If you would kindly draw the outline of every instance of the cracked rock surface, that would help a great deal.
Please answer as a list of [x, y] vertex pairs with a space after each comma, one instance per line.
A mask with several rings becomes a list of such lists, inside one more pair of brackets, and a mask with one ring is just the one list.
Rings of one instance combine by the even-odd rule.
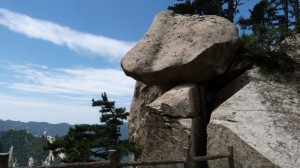
[[[268, 166], [289, 168], [300, 167], [300, 124], [300, 96], [297, 92], [299, 82], [299, 78], [292, 78], [285, 81], [271, 80], [272, 76], [268, 76], [269, 80], [255, 72], [247, 74], [236, 80], [245, 80], [246, 77], [250, 81], [236, 93], [220, 105], [213, 111], [210, 122], [207, 129], [208, 135], [208, 144], [207, 149], [208, 154], [215, 154], [221, 151], [226, 151], [226, 146], [233, 145], [235, 150], [235, 160], [236, 167], [268, 167]], [[225, 167], [228, 163], [224, 160], [210, 161], [210, 167]], [[233, 89], [230, 83], [227, 89]]]
[[179, 85], [165, 93], [150, 104], [147, 106], [150, 108], [156, 113], [160, 114], [161, 115], [165, 115], [174, 117], [187, 118], [197, 117], [199, 115], [200, 107], [199, 90], [198, 92], [197, 84], [188, 83]]

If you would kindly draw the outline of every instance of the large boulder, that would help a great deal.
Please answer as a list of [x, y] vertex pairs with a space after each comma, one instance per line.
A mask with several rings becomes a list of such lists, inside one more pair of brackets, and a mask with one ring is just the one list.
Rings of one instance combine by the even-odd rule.
[[[158, 86], [148, 86], [140, 82], [137, 82], [134, 97], [131, 106], [129, 120], [129, 137], [130, 141], [135, 142], [137, 147], [140, 149], [140, 155], [136, 155], [133, 159], [142, 161], [161, 160], [171, 160], [186, 159], [187, 154], [196, 155], [199, 149], [200, 140], [198, 127], [199, 123], [199, 118], [177, 118], [159, 115], [150, 108], [147, 108], [147, 106], [171, 88]], [[170, 167], [183, 168], [183, 164], [179, 165], [161, 166], [154, 166], [157, 167], [166, 168]]]
[[165, 93], [153, 102], [147, 106], [153, 110], [153, 111], [161, 115], [165, 115], [175, 117], [186, 118], [190, 118], [199, 116], [200, 108], [200, 101], [198, 88], [197, 84], [187, 83], [186, 84], [182, 84], [177, 86], [169, 91]]
[[239, 47], [238, 38], [238, 34], [236, 26], [226, 19], [221, 17], [210, 15], [205, 16], [193, 15], [177, 15], [170, 11], [159, 13], [155, 18], [150, 28], [146, 34], [125, 56], [122, 61], [121, 65], [126, 75], [130, 76], [139, 81], [141, 81], [147, 85], [158, 85], [182, 82], [189, 82], [200, 83], [214, 78], [224, 72], [232, 61]]
[[141, 147], [144, 146], [146, 140], [143, 134], [145, 134], [143, 127], [144, 125], [148, 125], [145, 123], [146, 115], [147, 117], [149, 112], [145, 105], [147, 105], [151, 103], [160, 96], [168, 90], [166, 87], [158, 86], [148, 86], [142, 83], [137, 81], [136, 83], [133, 100], [132, 101], [130, 109], [130, 114], [128, 118], [128, 127], [129, 139], [137, 143], [137, 145]]
[[[222, 90], [217, 96], [216, 101], [216, 105], [220, 104], [212, 113], [210, 122], [207, 129], [208, 138], [207, 147], [207, 153], [210, 155], [221, 153], [226, 151], [226, 146], [234, 146], [234, 151], [235, 167], [239, 168], [254, 167], [282, 167], [289, 168], [300, 167], [299, 153], [300, 149], [300, 128], [299, 124], [300, 120], [300, 97], [299, 93], [300, 87], [299, 83], [300, 79], [297, 73], [280, 75], [265, 75], [256, 69], [248, 72], [234, 81]], [[210, 167], [216, 168], [229, 166], [226, 159], [222, 159], [209, 162]]]

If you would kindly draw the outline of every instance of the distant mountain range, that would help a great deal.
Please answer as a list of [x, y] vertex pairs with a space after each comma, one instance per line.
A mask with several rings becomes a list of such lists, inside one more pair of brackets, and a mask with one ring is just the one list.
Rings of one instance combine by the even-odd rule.
[[[0, 132], [3, 131], [9, 131], [10, 129], [21, 130], [25, 130], [29, 131], [32, 135], [40, 136], [43, 135], [44, 131], [46, 131], [48, 135], [55, 136], [63, 136], [67, 134], [70, 127], [72, 127], [74, 126], [66, 123], [54, 124], [47, 123], [45, 122], [24, 122], [7, 120], [5, 121], [0, 119]], [[121, 135], [122, 133], [121, 139], [125, 139], [128, 138], [128, 123], [123, 123], [125, 124], [120, 127]]]
[[25, 130], [19, 130], [17, 131], [12, 130], [4, 132], [0, 132], [0, 152], [10, 153], [11, 156], [9, 161], [10, 167], [28, 166], [29, 164], [29, 158], [33, 158], [33, 165], [42, 165], [42, 164], [46, 159], [48, 155], [49, 157], [49, 151], [44, 151], [44, 147], [47, 143], [47, 139], [45, 136], [37, 137], [29, 133]]
[[65, 123], [55, 124], [51, 124], [44, 122], [24, 122], [7, 120], [5, 121], [0, 119], [0, 131], [7, 131], [11, 129], [20, 130], [25, 130], [29, 131], [32, 135], [36, 135], [39, 136], [43, 135], [44, 131], [46, 131], [48, 135], [55, 136], [62, 136], [66, 135], [70, 127], [72, 127], [72, 125]]
[[[49, 136], [63, 136], [67, 134], [70, 127], [74, 126], [66, 123], [56, 124], [51, 124], [44, 122], [24, 122], [7, 120], [5, 121], [0, 119], [0, 152], [8, 152], [13, 146], [13, 155], [12, 159], [10, 163], [19, 166], [28, 166], [28, 160], [31, 156], [34, 160], [36, 165], [40, 165], [44, 162], [46, 162], [45, 158], [50, 157], [49, 151], [44, 151], [43, 147], [47, 142], [47, 138], [43, 135], [45, 130]], [[120, 128], [121, 135], [121, 139], [128, 139], [128, 124], [124, 123]], [[54, 164], [59, 162], [56, 157], [55, 162], [49, 161]]]

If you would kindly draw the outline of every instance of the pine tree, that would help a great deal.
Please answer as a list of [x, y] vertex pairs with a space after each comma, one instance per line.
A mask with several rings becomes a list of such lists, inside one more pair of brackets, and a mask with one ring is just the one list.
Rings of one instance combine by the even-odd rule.
[[278, 15], [278, 5], [273, 1], [265, 0], [261, 0], [258, 4], [257, 3], [251, 11], [250, 9], [250, 18], [244, 19], [246, 18], [241, 17], [238, 22], [242, 29], [248, 29], [253, 31], [254, 32], [260, 31], [262, 28], [269, 27], [275, 27], [280, 25], [281, 16]]
[[291, 0], [291, 1], [290, 3], [293, 9], [292, 13], [291, 11], [292, 16], [294, 16], [295, 24], [295, 31], [298, 33], [300, 33], [300, 16], [298, 15], [300, 15], [299, 11], [300, 13], [299, 8], [299, 0]]
[[101, 110], [99, 111], [102, 115], [101, 116], [101, 123], [104, 123], [105, 127], [106, 135], [106, 141], [110, 143], [108, 147], [108, 149], [116, 149], [118, 152], [119, 157], [126, 156], [130, 152], [135, 152], [134, 145], [127, 140], [120, 140], [120, 135], [121, 137], [120, 130], [120, 126], [125, 123], [123, 122], [129, 115], [125, 108], [115, 108], [115, 102], [111, 101], [108, 101], [108, 99], [106, 93], [102, 93], [102, 100], [92, 100], [92, 106], [101, 107]]
[[[267, 0], [263, 0], [254, 6], [253, 10], [250, 10], [251, 15], [249, 19], [242, 18], [238, 21], [242, 29], [252, 30], [252, 34], [244, 34], [241, 39], [243, 44], [242, 55], [253, 59], [256, 65], [260, 66], [266, 69], [271, 71], [275, 70], [286, 71], [292, 70], [292, 67], [286, 65], [293, 65], [292, 60], [287, 56], [287, 52], [294, 50], [293, 46], [283, 42], [286, 38], [295, 36], [294, 35], [293, 31], [289, 29], [288, 21], [285, 20], [288, 15], [285, 14], [286, 8], [282, 5], [286, 1]], [[283, 63], [288, 62], [290, 63]]]
[[282, 23], [283, 21], [283, 26], [284, 28], [288, 28], [289, 26], [289, 0], [283, 0], [279, 1], [281, 2], [284, 15], [283, 14], [283, 19]]
[[[186, 2], [177, 4], [168, 7], [169, 10], [173, 10], [175, 13], [182, 14], [189, 14], [210, 15], [215, 15], [227, 18], [229, 20], [234, 23], [234, 16], [239, 12], [237, 8], [238, 8], [238, 6], [242, 5], [244, 0], [191, 0], [186, 0], [184, 1]], [[224, 6], [228, 6], [225, 9]]]
[[0, 153], [4, 153], [3, 147], [1, 143], [0, 144]]
[[235, 11], [234, 6], [234, 0], [228, 0], [228, 8], [227, 17], [232, 23], [234, 20], [234, 15]]
[[106, 93], [102, 93], [102, 100], [92, 100], [92, 106], [100, 107], [101, 108], [99, 112], [102, 114], [100, 119], [101, 125], [95, 124], [97, 125], [75, 125], [75, 127], [70, 129], [67, 135], [63, 137], [58, 139], [52, 144], [48, 143], [48, 145], [44, 148], [48, 150], [53, 150], [55, 155], [63, 151], [67, 156], [61, 161], [69, 163], [76, 162], [89, 162], [107, 159], [108, 154], [108, 150], [113, 149], [117, 150], [119, 159], [122, 157], [126, 156], [131, 152], [135, 152], [135, 148], [133, 143], [131, 143], [127, 140], [121, 140], [120, 126], [124, 123], [123, 120], [127, 119], [129, 114], [125, 108], [115, 108], [115, 102], [108, 100]]
[[178, 14], [191, 14], [189, 15], [195, 14], [195, 10], [194, 6], [191, 2], [190, 0], [186, 0], [185, 3], [181, 3], [173, 5], [174, 6], [170, 6], [169, 5], [168, 10], [171, 10]]

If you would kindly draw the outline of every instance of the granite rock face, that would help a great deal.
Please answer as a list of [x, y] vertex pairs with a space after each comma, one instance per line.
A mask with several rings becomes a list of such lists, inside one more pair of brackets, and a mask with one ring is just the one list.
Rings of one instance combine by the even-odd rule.
[[292, 38], [289, 38], [285, 41], [289, 43], [288, 44], [292, 45], [293, 49], [292, 51], [288, 53], [288, 56], [294, 61], [299, 64], [300, 64], [300, 34], [296, 34], [298, 35], [294, 35], [296, 36]]
[[199, 115], [200, 109], [200, 103], [199, 92], [196, 84], [186, 83], [188, 84], [182, 84], [177, 86], [169, 91], [165, 93], [150, 104], [147, 106], [149, 107], [155, 112], [161, 115], [165, 115], [174, 117], [187, 118], [197, 117]]
[[226, 19], [221, 17], [211, 15], [203, 16], [195, 15], [191, 16], [187, 15], [176, 15], [170, 11], [159, 13], [155, 18], [150, 28], [146, 34], [124, 57], [121, 64], [126, 75], [130, 76], [139, 81], [141, 81], [147, 85], [162, 85], [180, 82], [188, 82], [197, 83], [209, 80], [223, 73], [231, 62], [236, 53], [239, 46], [238, 34], [236, 26]]
[[[226, 146], [230, 145], [234, 146], [235, 163], [236, 167], [283, 167], [287, 168], [300, 167], [300, 139], [300, 128], [299, 124], [300, 120], [300, 96], [297, 92], [300, 88], [299, 82], [300, 78], [296, 76], [291, 76], [286, 79], [276, 79], [281, 76], [265, 76], [255, 70], [252, 70], [237, 79], [221, 91], [219, 96], [224, 97], [232, 96], [226, 100], [213, 111], [210, 122], [207, 129], [208, 137], [207, 152], [211, 155], [226, 151]], [[210, 167], [219, 168], [227, 166], [227, 160], [216, 160], [209, 162]], [[240, 88], [237, 92], [232, 94], [230, 91], [236, 88]]]
[[142, 83], [137, 81], [136, 83], [134, 95], [131, 105], [130, 110], [130, 114], [128, 118], [128, 123], [129, 123], [128, 127], [128, 132], [130, 136], [129, 138], [133, 141], [136, 142], [138, 146], [142, 146], [144, 145], [146, 140], [143, 134], [145, 134], [145, 130], [143, 128], [144, 125], [147, 125], [146, 121], [145, 121], [147, 116], [149, 115], [149, 111], [146, 109], [146, 105], [150, 104], [152, 102], [157, 98], [167, 91], [167, 88], [166, 88], [159, 86], [148, 86]]
[[[137, 156], [133, 159], [150, 161], [151, 160], [168, 160], [185, 159], [188, 153], [194, 155], [198, 140], [197, 133], [191, 133], [197, 128], [193, 119], [177, 118], [159, 115], [152, 111], [151, 108], [147, 108], [146, 105], [151, 103], [165, 92], [171, 88], [159, 86], [147, 86], [141, 82], [137, 82], [135, 90], [135, 94], [131, 106], [129, 120], [129, 130], [130, 140], [136, 143], [137, 147], [141, 150], [141, 155]], [[173, 167], [183, 168], [183, 165], [174, 165]], [[155, 166], [158, 167], [164, 168], [167, 166]], [[190, 146], [190, 150], [188, 151], [189, 146]]]
[[[176, 15], [169, 11], [160, 13], [156, 16], [153, 23], [144, 38], [139, 41], [137, 45], [126, 54], [121, 63], [125, 73], [137, 80], [134, 97], [131, 106], [129, 120], [129, 140], [135, 142], [141, 153], [137, 154], [133, 160], [145, 161], [158, 160], [172, 160], [185, 159], [188, 154], [192, 156], [209, 155], [217, 155], [226, 152], [227, 146], [234, 146], [234, 163], [236, 168], [263, 167], [280, 167], [289, 168], [300, 167], [300, 83], [299, 49], [294, 53], [288, 53], [290, 58], [279, 63], [285, 65], [290, 63], [296, 71], [289, 73], [275, 71], [271, 73], [261, 69], [253, 68], [253, 59], [237, 57], [236, 53], [239, 46], [238, 36], [236, 27], [226, 19], [216, 16]], [[208, 166], [214, 168], [228, 167], [227, 159], [220, 159], [208, 162]], [[166, 168], [185, 167], [183, 165], [153, 166]], [[293, 41], [294, 45], [300, 46], [299, 41]]]

